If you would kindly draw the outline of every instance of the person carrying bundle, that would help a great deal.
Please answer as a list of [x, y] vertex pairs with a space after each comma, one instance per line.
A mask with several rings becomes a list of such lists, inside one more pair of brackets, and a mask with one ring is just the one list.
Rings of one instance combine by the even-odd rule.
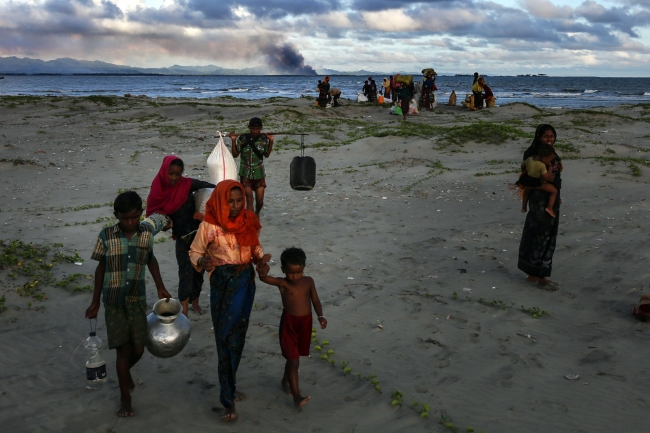
[[485, 84], [484, 78], [480, 76], [474, 85], [473, 83], [472, 90], [474, 98], [474, 108], [479, 109], [483, 108], [483, 87]]
[[241, 155], [241, 159], [239, 173], [241, 184], [244, 186], [246, 198], [246, 205], [247, 209], [253, 211], [253, 190], [255, 193], [255, 212], [259, 217], [264, 201], [264, 193], [266, 186], [263, 159], [269, 157], [272, 151], [274, 142], [274, 136], [270, 134], [262, 134], [261, 131], [263, 126], [260, 118], [255, 117], [249, 120], [249, 127], [250, 133], [244, 134], [238, 136], [234, 131], [228, 134], [232, 141], [232, 155], [236, 158]]

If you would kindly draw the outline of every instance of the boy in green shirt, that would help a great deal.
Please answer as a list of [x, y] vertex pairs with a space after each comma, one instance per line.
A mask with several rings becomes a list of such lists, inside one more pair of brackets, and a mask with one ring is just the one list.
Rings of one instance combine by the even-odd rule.
[[[245, 189], [246, 201], [247, 209], [254, 211], [259, 217], [264, 201], [264, 193], [266, 186], [263, 159], [269, 157], [272, 151], [274, 142], [274, 136], [270, 134], [262, 134], [262, 119], [255, 117], [249, 120], [249, 133], [238, 136], [233, 132], [229, 133], [232, 143], [232, 154], [235, 158], [241, 155], [239, 172], [240, 180]], [[255, 211], [253, 208], [253, 190], [255, 193]]]

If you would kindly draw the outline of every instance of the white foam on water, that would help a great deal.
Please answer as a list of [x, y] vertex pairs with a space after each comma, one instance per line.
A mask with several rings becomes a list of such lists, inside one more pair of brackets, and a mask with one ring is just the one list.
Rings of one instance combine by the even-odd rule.
[[588, 89], [583, 92], [585, 94], [589, 94], [599, 92], [599, 90], [590, 90]]
[[195, 87], [181, 87], [181, 90], [194, 90], [198, 88]]

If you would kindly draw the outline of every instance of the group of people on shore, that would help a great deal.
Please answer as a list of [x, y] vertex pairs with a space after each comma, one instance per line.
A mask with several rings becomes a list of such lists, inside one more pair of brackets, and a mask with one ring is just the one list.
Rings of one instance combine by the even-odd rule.
[[[303, 250], [293, 247], [282, 252], [280, 259], [284, 278], [275, 278], [269, 275], [271, 254], [265, 254], [259, 239], [262, 227], [259, 220], [266, 185], [263, 159], [272, 153], [274, 136], [262, 133], [262, 119], [254, 118], [249, 121], [249, 133], [239, 135], [231, 133], [233, 156], [241, 158], [239, 180], [224, 180], [215, 184], [183, 176], [184, 166], [182, 159], [175, 155], [167, 155], [152, 183], [146, 206], [146, 217], [142, 222], [143, 201], [134, 190], [119, 194], [114, 202], [114, 214], [119, 223], [100, 231], [91, 258], [98, 261], [95, 273], [93, 299], [85, 314], [86, 319], [96, 318], [103, 300], [109, 349], [117, 349], [116, 364], [121, 404], [117, 414], [121, 417], [135, 416], [130, 399], [135, 386], [130, 370], [141, 359], [148, 338], [146, 313], [145, 266], [151, 273], [160, 299], [170, 300], [171, 296], [165, 287], [153, 249], [155, 235], [160, 231], [172, 229], [179, 276], [178, 294], [183, 314], [189, 315], [189, 304], [197, 314], [203, 314], [198, 301], [206, 271], [210, 284], [210, 307], [217, 350], [220, 400], [226, 411], [221, 420], [228, 421], [236, 419], [236, 374], [241, 359], [256, 289], [255, 280], [256, 272], [262, 282], [278, 287], [282, 298], [283, 311], [280, 323], [280, 348], [286, 361], [281, 386], [284, 392], [293, 396], [294, 405], [300, 407], [311, 399], [300, 394], [298, 379], [299, 357], [309, 355], [312, 330], [312, 306], [322, 329], [327, 325], [313, 279], [304, 275], [306, 256]], [[194, 193], [203, 188], [214, 188], [203, 214], [196, 212]]]
[[496, 99], [492, 91], [485, 81], [485, 77], [479, 76], [478, 72], [475, 72], [472, 87], [473, 101], [473, 105], [470, 104], [469, 109], [475, 110], [484, 108], [484, 100], [486, 108], [494, 107]]
[[317, 90], [319, 93], [317, 104], [322, 107], [326, 107], [329, 103], [336, 107], [343, 105], [338, 101], [341, 96], [341, 90], [330, 85], [330, 76], [326, 76], [323, 81], [318, 80]]

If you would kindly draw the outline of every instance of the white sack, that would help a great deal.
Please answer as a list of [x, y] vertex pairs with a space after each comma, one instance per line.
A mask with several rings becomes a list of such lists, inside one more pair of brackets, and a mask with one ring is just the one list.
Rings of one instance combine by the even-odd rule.
[[358, 93], [357, 100], [357, 102], [368, 102], [368, 98], [362, 93]]
[[205, 215], [206, 208], [206, 204], [215, 188], [204, 188], [197, 190], [194, 194], [196, 212], [202, 213], [200, 214]]
[[217, 131], [219, 135], [219, 141], [210, 155], [207, 160], [207, 168], [211, 183], [216, 184], [223, 180], [227, 179], [238, 180], [238, 170], [237, 165], [232, 155], [225, 145], [221, 133]]

